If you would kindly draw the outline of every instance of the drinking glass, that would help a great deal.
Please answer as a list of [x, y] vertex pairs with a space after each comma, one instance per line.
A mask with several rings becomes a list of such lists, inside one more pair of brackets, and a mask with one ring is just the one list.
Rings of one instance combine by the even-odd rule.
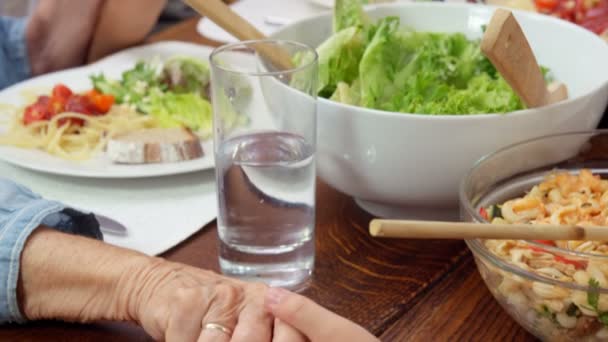
[[246, 280], [261, 281], [273, 286], [280, 286], [294, 289], [303, 286], [311, 275], [314, 264], [316, 112], [317, 55], [314, 49], [300, 43], [276, 40], [258, 40], [225, 45], [215, 50], [211, 56], [211, 94], [214, 111], [214, 148], [219, 211], [217, 220], [220, 244], [220, 268], [224, 274]]

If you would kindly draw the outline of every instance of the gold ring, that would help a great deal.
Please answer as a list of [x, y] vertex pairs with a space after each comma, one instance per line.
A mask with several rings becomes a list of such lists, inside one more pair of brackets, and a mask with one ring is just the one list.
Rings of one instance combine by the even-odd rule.
[[207, 323], [202, 327], [205, 329], [209, 329], [221, 331], [223, 333], [229, 336], [232, 336], [232, 330], [220, 324], [214, 323]]

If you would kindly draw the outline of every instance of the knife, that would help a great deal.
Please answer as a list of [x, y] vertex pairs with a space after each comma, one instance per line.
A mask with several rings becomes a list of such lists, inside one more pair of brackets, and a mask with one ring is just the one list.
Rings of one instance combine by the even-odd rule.
[[82, 208], [72, 207], [72, 208], [83, 213], [89, 213], [94, 215], [98, 222], [102, 233], [107, 234], [124, 237], [128, 236], [128, 231], [125, 225], [118, 221], [114, 219], [107, 216], [103, 215]]
[[109, 217], [95, 213], [93, 213], [97, 220], [100, 226], [102, 233], [107, 234], [126, 237], [128, 235], [128, 231], [126, 227], [121, 223]]

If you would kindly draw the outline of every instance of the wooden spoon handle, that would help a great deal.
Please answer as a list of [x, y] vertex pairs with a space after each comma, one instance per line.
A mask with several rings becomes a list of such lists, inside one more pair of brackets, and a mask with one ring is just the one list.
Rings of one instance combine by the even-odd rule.
[[491, 239], [551, 240], [608, 240], [608, 227], [594, 227], [551, 225], [511, 224], [496, 224], [464, 222], [419, 221], [409, 220], [389, 220], [375, 219], [370, 222], [369, 231], [372, 236], [384, 237], [420, 239], [474, 239], [478, 238]]
[[533, 108], [543, 106], [549, 103], [550, 99], [545, 80], [527, 39], [512, 12], [504, 9], [497, 9], [494, 14], [486, 30], [481, 42], [481, 50], [493, 64], [528, 108]]
[[[182, 0], [200, 14], [207, 17], [219, 26], [240, 40], [255, 40], [264, 39], [267, 37], [246, 20], [240, 16], [220, 0]], [[288, 70], [294, 67], [288, 52], [284, 50], [268, 44], [258, 44], [255, 49], [262, 55], [270, 60], [278, 70]]]
[[258, 29], [237, 14], [228, 6], [220, 0], [185, 0], [183, 1], [198, 12], [207, 17], [219, 26], [240, 40], [250, 40], [263, 39], [266, 37]]

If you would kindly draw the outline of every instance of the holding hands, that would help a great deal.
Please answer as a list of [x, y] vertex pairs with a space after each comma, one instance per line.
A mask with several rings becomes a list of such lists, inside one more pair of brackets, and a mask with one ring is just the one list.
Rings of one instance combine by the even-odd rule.
[[191, 341], [247, 342], [326, 341], [370, 342], [378, 340], [361, 327], [323, 308], [305, 297], [277, 288], [269, 288], [264, 284], [249, 283], [225, 277], [212, 272], [108, 245], [96, 240], [70, 235], [41, 227], [30, 236], [22, 253], [19, 286], [21, 313], [28, 319], [59, 319], [67, 321], [86, 322], [102, 320], [127, 321], [139, 324], [156, 340], [184, 342]]
[[307, 298], [279, 288], [269, 288], [263, 284], [247, 283], [220, 276], [214, 273], [174, 263], [162, 262], [150, 272], [152, 276], [146, 285], [135, 308], [135, 316], [148, 333], [157, 340], [176, 341], [260, 342], [349, 341], [371, 342], [378, 340], [361, 327], [323, 308]]

